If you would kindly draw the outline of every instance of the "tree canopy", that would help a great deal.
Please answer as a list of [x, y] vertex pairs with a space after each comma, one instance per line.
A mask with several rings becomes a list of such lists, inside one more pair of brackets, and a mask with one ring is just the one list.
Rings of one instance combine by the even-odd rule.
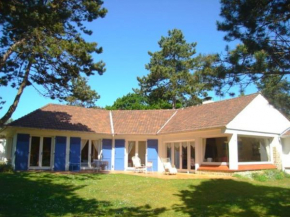
[[95, 107], [95, 101], [99, 99], [100, 97], [98, 93], [94, 90], [92, 90], [90, 86], [87, 83], [87, 79], [83, 77], [80, 77], [76, 78], [72, 78], [71, 91], [70, 95], [65, 99], [68, 103], [68, 105], [80, 106], [85, 107]]
[[106, 109], [109, 110], [143, 110], [150, 109], [150, 106], [148, 105], [147, 98], [139, 94], [133, 93], [128, 93], [128, 94], [122, 97], [118, 98], [117, 99], [113, 104], [112, 106], [106, 106]]
[[224, 39], [229, 42], [236, 41], [240, 43], [233, 49], [226, 47], [226, 54], [211, 55], [203, 64], [203, 80], [211, 83], [215, 88], [216, 94], [221, 95], [227, 93], [234, 95], [232, 86], [238, 86], [243, 93], [249, 86], [254, 85], [268, 98], [271, 103], [287, 115], [290, 115], [289, 95], [290, 53], [290, 1], [280, 0], [221, 0], [221, 10], [220, 15], [223, 20], [217, 22], [217, 29], [226, 33]]
[[151, 57], [150, 62], [144, 67], [151, 72], [147, 76], [137, 77], [139, 83], [140, 89], [134, 89], [135, 93], [139, 93], [148, 98], [148, 103], [151, 105], [161, 105], [161, 107], [171, 105], [170, 107], [174, 108], [187, 105], [188, 104], [197, 104], [201, 102], [200, 96], [204, 97], [208, 95], [206, 91], [210, 88], [207, 84], [201, 83], [196, 72], [195, 71], [199, 70], [200, 65], [201, 55], [194, 57], [196, 53], [195, 46], [196, 48], [196, 43], [187, 43], [181, 30], [174, 29], [169, 31], [167, 37], [162, 36], [160, 41], [158, 43], [161, 50], [154, 52], [147, 52]]
[[231, 50], [227, 47], [225, 56], [221, 55], [216, 55], [212, 64], [213, 72], [208, 74], [210, 77], [220, 89], [229, 86], [237, 84], [243, 90], [250, 84], [255, 84], [267, 81], [269, 77], [280, 77], [280, 79], [270, 79], [277, 82], [286, 79], [290, 73], [290, 1], [280, 0], [221, 0], [221, 16], [224, 20], [216, 22], [218, 30], [226, 33], [224, 39], [229, 42], [236, 40], [240, 42], [235, 49]]
[[[7, 112], [0, 120], [0, 126], [4, 123], [11, 117], [17, 106], [24, 89], [28, 86], [32, 86], [41, 91], [42, 95], [54, 99], [65, 100], [72, 95], [84, 101], [87, 95], [80, 95], [76, 96], [73, 87], [74, 80], [84, 75], [89, 76], [94, 75], [96, 72], [102, 76], [105, 70], [103, 61], [95, 62], [91, 54], [102, 52], [102, 48], [97, 46], [96, 42], [86, 42], [81, 34], [91, 35], [93, 33], [83, 23], [90, 22], [98, 18], [103, 18], [107, 12], [106, 8], [102, 8], [103, 1], [99, 0], [20, 0], [16, 1], [6, 0], [0, 2], [0, 78], [0, 86], [10, 86], [19, 90], [18, 91], [13, 103], [10, 107]], [[4, 103], [5, 99], [2, 99], [0, 105]], [[82, 84], [87, 84], [83, 79]]]

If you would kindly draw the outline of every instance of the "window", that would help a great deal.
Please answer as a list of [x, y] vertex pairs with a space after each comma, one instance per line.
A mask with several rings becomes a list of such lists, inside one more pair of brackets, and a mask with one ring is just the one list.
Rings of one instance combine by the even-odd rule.
[[206, 143], [204, 147], [204, 162], [228, 162], [228, 155], [229, 157], [228, 146], [227, 137], [220, 137], [218, 138], [208, 138], [206, 139]]
[[169, 159], [171, 163], [171, 143], [166, 143], [166, 153], [167, 153], [166, 157], [169, 158]]
[[190, 152], [191, 158], [190, 165], [190, 169], [195, 169], [195, 143], [194, 142], [190, 142], [191, 154]]
[[50, 137], [39, 137], [33, 136], [31, 137], [30, 150], [30, 162], [29, 166], [32, 167], [50, 167], [51, 165], [51, 158], [52, 142], [52, 138]]
[[270, 146], [266, 139], [264, 138], [244, 137], [238, 137], [238, 161], [241, 162], [266, 162], [270, 161]]

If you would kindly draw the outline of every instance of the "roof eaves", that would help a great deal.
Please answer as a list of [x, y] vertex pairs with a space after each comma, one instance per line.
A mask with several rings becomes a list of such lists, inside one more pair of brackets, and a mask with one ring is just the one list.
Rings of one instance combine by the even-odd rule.
[[225, 128], [225, 125], [217, 125], [215, 126], [207, 127], [203, 127], [196, 129], [198, 128], [194, 129], [190, 129], [182, 130], [176, 131], [178, 130], [162, 133], [159, 134], [161, 135], [171, 134], [186, 133], [196, 131], [212, 130], [215, 129], [221, 129]]
[[87, 131], [72, 130], [64, 129], [47, 128], [38, 128], [32, 127], [16, 126], [8, 126], [4, 129], [6, 129], [10, 128], [8, 129], [14, 128], [34, 130], [45, 130], [60, 131], [71, 132], [88, 133], [98, 134], [105, 135], [110, 135], [112, 134], [108, 132], [108, 133], [103, 132]]

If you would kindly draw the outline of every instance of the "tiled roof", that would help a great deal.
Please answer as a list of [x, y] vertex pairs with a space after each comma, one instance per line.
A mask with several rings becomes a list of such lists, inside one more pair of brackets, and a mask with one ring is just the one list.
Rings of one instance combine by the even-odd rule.
[[161, 134], [165, 133], [169, 133], [189, 131], [196, 130], [212, 128], [225, 126], [231, 121], [252, 101], [258, 94], [253, 94], [245, 96], [211, 103], [194, 106], [183, 109], [178, 110], [177, 114], [173, 117], [167, 125], [162, 129]]
[[110, 134], [114, 131], [115, 134], [162, 134], [182, 132], [226, 126], [231, 121], [259, 94], [250, 95], [222, 101], [190, 107], [184, 109], [172, 110], [119, 110], [111, 112], [113, 128], [111, 125], [110, 111], [99, 109], [90, 109], [72, 106], [50, 104], [31, 113], [9, 124], [8, 126], [46, 129], [92, 132], [103, 134]]
[[158, 131], [175, 112], [175, 110], [117, 110], [112, 112], [114, 130], [115, 134], [156, 134]]
[[48, 129], [62, 130], [91, 132], [109, 134], [111, 133], [109, 111], [105, 110], [97, 109], [89, 109], [81, 107], [63, 105], [49, 104], [15, 121], [9, 124], [9, 126], [13, 126], [33, 128]]

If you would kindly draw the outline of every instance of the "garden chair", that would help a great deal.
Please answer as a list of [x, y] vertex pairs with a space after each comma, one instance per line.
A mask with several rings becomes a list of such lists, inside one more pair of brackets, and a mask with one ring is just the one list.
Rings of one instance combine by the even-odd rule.
[[163, 158], [162, 161], [164, 169], [165, 174], [168, 175], [175, 175], [177, 174], [177, 170], [174, 165], [173, 167], [172, 165], [169, 158]]
[[139, 157], [135, 156], [133, 156], [132, 159], [133, 164], [134, 168], [134, 172], [144, 172], [148, 171], [146, 170], [146, 166], [143, 164], [141, 164], [141, 161]]
[[146, 167], [147, 169], [146, 171], [147, 173], [150, 168], [152, 173], [153, 173], [153, 162], [151, 161], [147, 161]]

